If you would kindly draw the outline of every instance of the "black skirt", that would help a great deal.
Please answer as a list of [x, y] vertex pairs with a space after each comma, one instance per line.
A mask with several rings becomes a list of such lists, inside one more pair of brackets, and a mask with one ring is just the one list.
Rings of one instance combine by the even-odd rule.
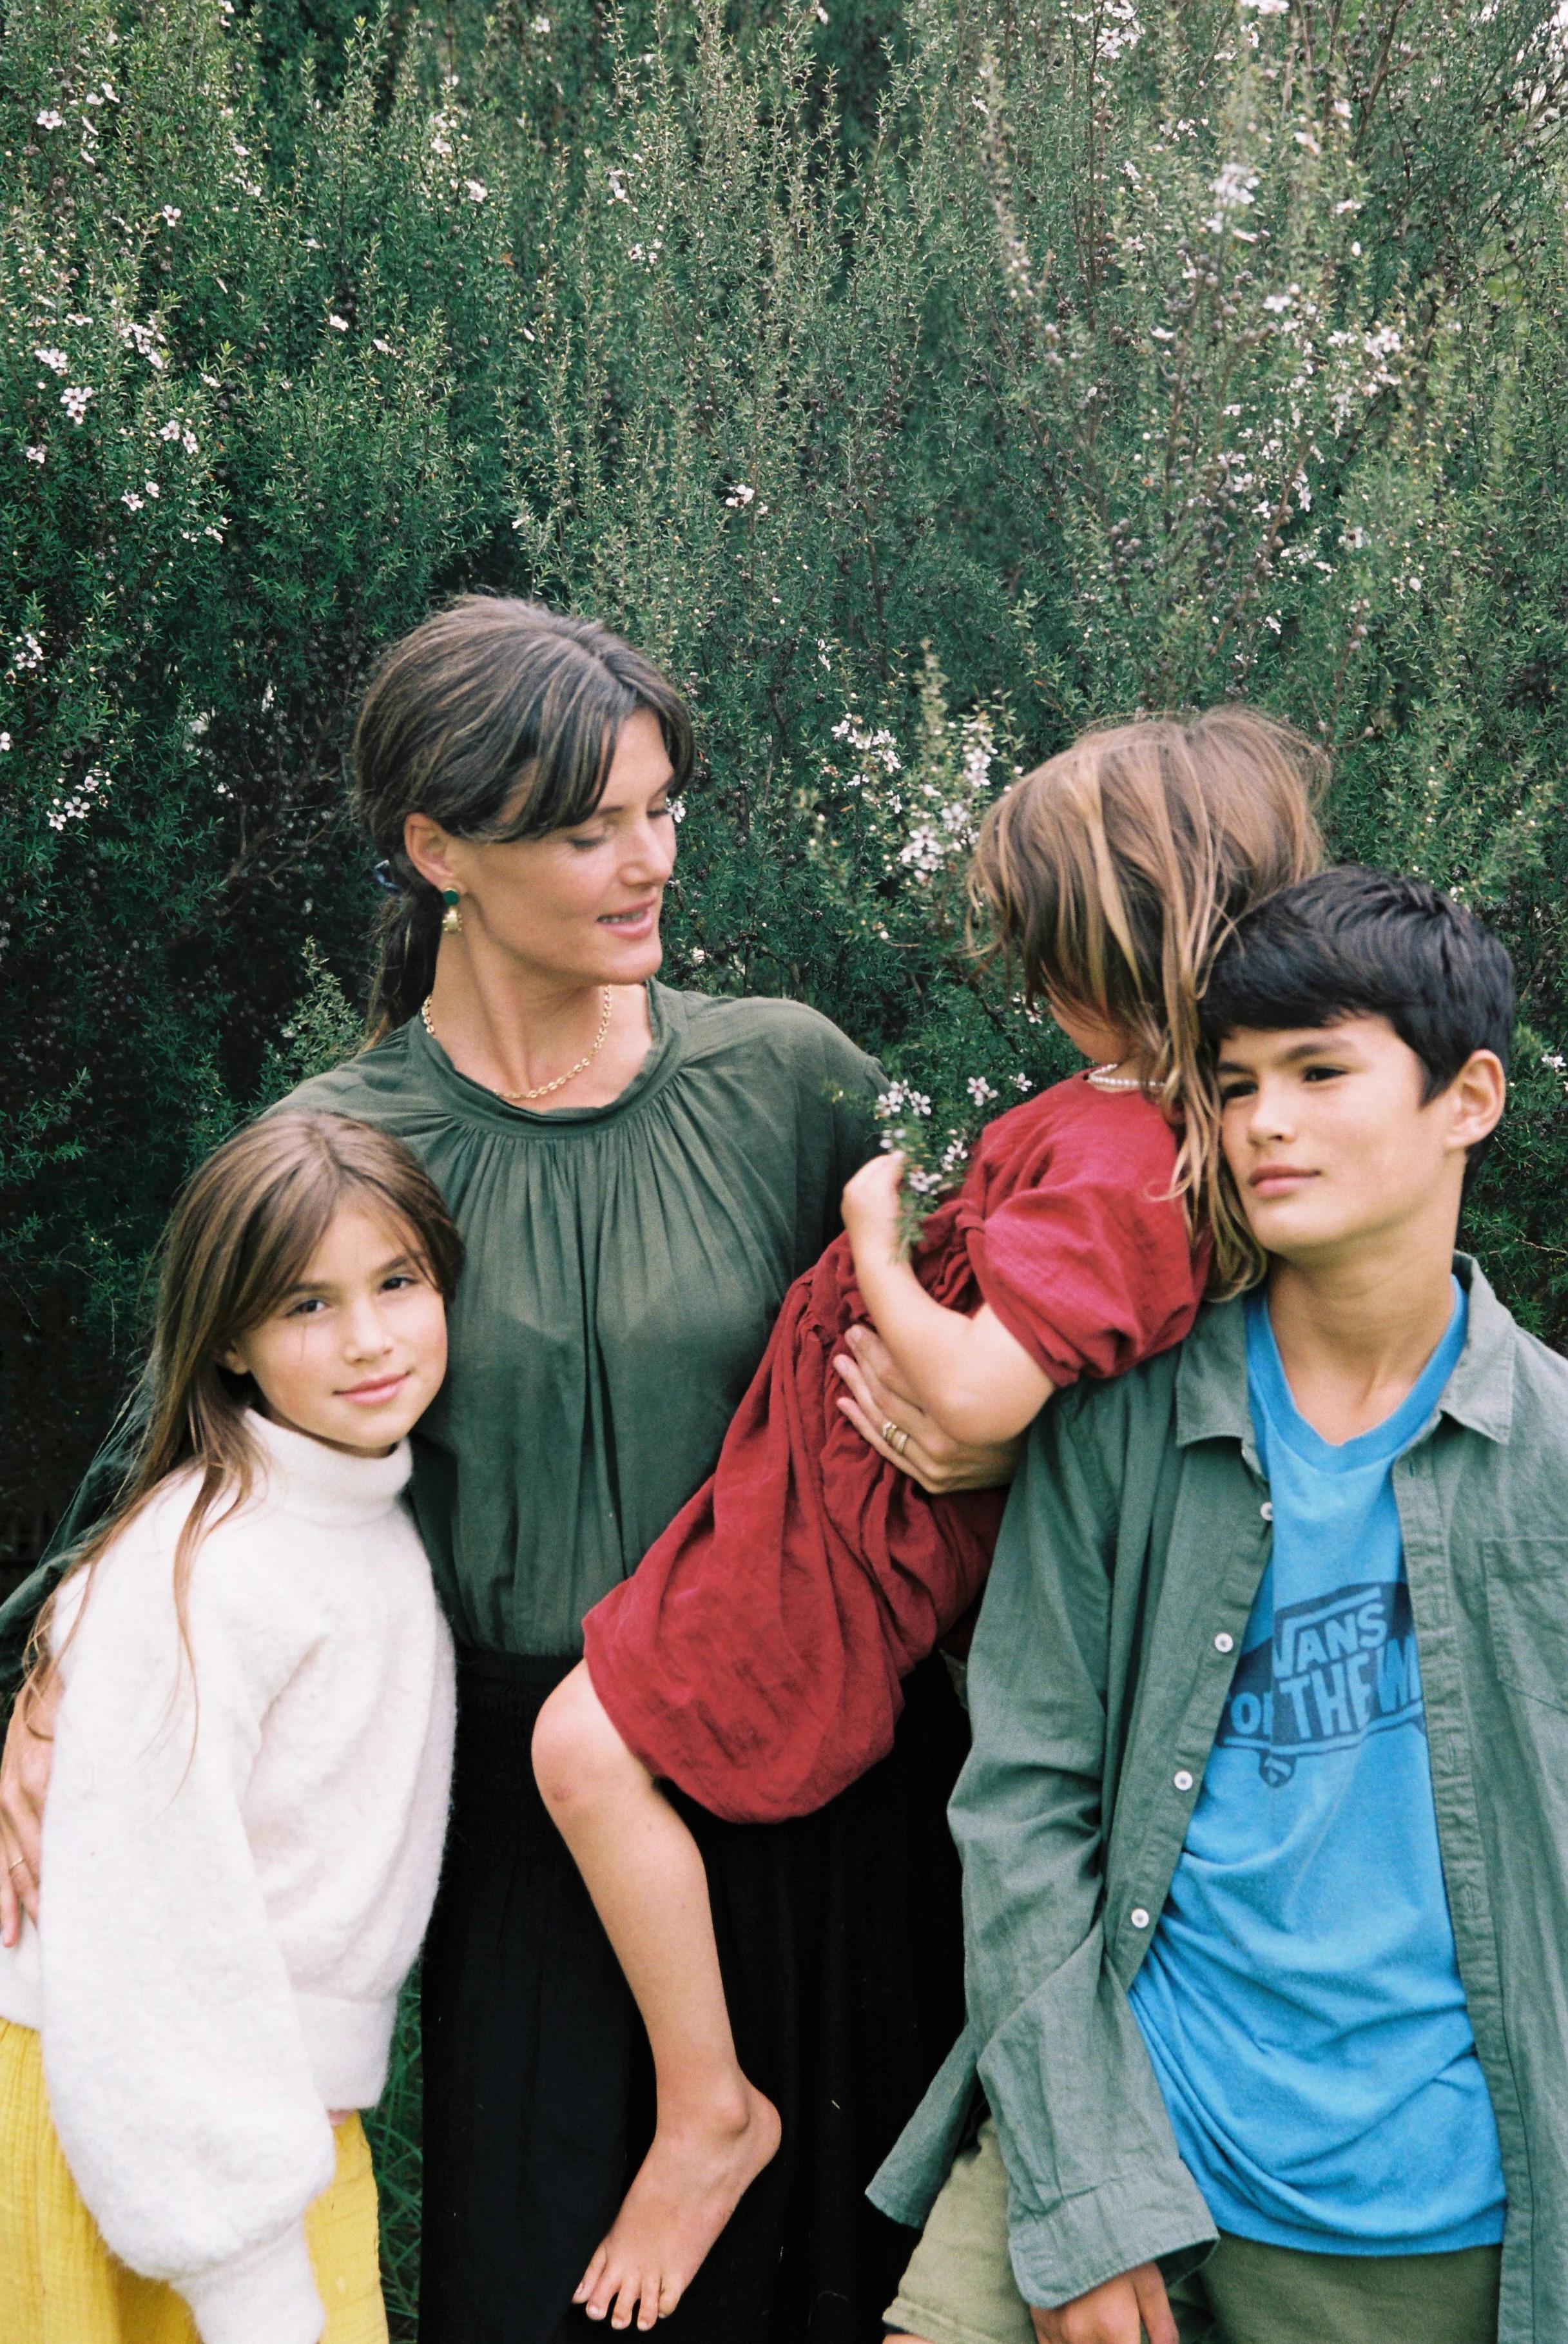
[[[703, 1850], [738, 2052], [747, 2075], [778, 2105], [784, 2130], [779, 2156], [753, 2186], [675, 2314], [658, 2327], [670, 2344], [875, 2344], [913, 2238], [872, 2209], [862, 2194], [963, 2024], [958, 1868], [944, 1807], [966, 1746], [966, 1723], [939, 1660], [916, 1672], [893, 1754], [818, 1814], [778, 1825], [733, 1825], [681, 1803]], [[460, 1659], [454, 1806], [440, 1895], [424, 1957], [422, 1999], [425, 2115], [420, 2344], [575, 2344], [608, 2330], [571, 2308], [571, 2297], [652, 2137], [652, 2073], [640, 2019], [575, 1867], [539, 1798], [529, 1757], [533, 1720], [570, 1662], [467, 1652]]]

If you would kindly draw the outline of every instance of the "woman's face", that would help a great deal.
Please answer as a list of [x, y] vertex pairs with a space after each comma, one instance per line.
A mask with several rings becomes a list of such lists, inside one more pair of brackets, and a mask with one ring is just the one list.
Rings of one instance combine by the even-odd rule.
[[505, 843], [487, 843], [451, 837], [425, 817], [410, 816], [406, 834], [410, 855], [436, 885], [456, 885], [461, 896], [462, 937], [443, 940], [443, 953], [455, 941], [478, 953], [489, 948], [552, 981], [582, 984], [638, 984], [657, 972], [662, 957], [660, 922], [663, 895], [675, 860], [674, 820], [669, 793], [673, 772], [656, 716], [640, 709], [622, 726], [600, 803], [586, 823], [538, 838]]

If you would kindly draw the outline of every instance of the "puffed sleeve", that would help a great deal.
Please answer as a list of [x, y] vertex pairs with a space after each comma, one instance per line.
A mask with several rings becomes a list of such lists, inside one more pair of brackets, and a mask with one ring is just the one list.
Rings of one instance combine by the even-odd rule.
[[1202, 1298], [1207, 1250], [1190, 1243], [1182, 1202], [1170, 1194], [1177, 1154], [1174, 1136], [1153, 1106], [1140, 1096], [1094, 1095], [1055, 1129], [1037, 1183], [1017, 1190], [968, 1235], [969, 1254], [984, 1298], [1007, 1329], [1058, 1389], [1086, 1376], [1114, 1377], [1180, 1340], [1189, 1332]]

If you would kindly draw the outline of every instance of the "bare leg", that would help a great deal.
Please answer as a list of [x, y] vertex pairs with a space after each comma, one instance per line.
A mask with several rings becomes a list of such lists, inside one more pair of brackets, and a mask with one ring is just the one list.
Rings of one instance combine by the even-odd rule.
[[627, 1749], [599, 1702], [585, 1666], [578, 1666], [544, 1704], [536, 1727], [532, 1755], [541, 1792], [581, 1871], [643, 2017], [654, 2059], [658, 2107], [655, 2138], [608, 2236], [596, 2253], [574, 2298], [596, 2319], [612, 2311], [612, 2327], [649, 2329], [677, 2303], [750, 2183], [775, 2154], [781, 2134], [777, 2112], [746, 2080], [737, 2060], [720, 1973], [705, 1871], [694, 1840], [640, 1761]]

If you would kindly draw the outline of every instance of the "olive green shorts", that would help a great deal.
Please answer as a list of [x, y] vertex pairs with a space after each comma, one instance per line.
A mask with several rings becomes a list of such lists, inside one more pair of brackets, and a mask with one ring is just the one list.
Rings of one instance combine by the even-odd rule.
[[[1483, 2247], [1447, 2253], [1375, 2257], [1310, 2253], [1226, 2236], [1199, 2272], [1173, 2287], [1169, 2296], [1182, 2344], [1496, 2344], [1500, 2247]], [[1013, 2279], [1007, 2242], [1007, 2182], [994, 2124], [987, 2118], [974, 2147], [960, 2154], [885, 2317], [889, 2330], [933, 2344], [1036, 2344], [1032, 2320]]]

